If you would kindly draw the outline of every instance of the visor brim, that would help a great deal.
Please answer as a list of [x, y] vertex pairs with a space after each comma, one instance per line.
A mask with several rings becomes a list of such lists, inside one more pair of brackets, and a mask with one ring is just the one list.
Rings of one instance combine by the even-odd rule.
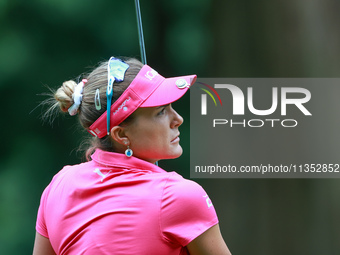
[[[189, 76], [184, 76], [169, 78], [164, 79], [163, 81], [155, 91], [139, 106], [141, 107], [155, 107], [172, 103], [180, 99], [195, 82], [198, 76], [195, 75], [187, 75]], [[184, 82], [185, 79], [185, 84]]]

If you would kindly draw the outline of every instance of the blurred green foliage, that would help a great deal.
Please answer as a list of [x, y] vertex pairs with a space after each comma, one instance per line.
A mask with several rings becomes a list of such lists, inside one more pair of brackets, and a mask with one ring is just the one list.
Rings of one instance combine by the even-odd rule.
[[[86, 133], [80, 129], [75, 118], [68, 116], [58, 117], [52, 126], [41, 121], [40, 117], [44, 110], [39, 104], [45, 97], [40, 95], [48, 91], [46, 85], [53, 88], [59, 87], [63, 81], [76, 78], [110, 56], [126, 56], [139, 58], [139, 50], [134, 1], [81, 0], [0, 0], [0, 62], [1, 124], [0, 197], [0, 254], [31, 254], [35, 232], [35, 221], [41, 193], [56, 172], [67, 164], [75, 164], [83, 160], [83, 155], [76, 151]], [[162, 1], [140, 0], [148, 64], [165, 76], [171, 76], [195, 73], [202, 77], [338, 77], [340, 64], [339, 1], [331, 0], [245, 1], [198, 0], [194, 1], [184, 0]], [[210, 194], [219, 216], [222, 232], [233, 254], [337, 254], [339, 250], [340, 224], [338, 218], [340, 211], [340, 180], [225, 180], [198, 180]], [[189, 98], [187, 94], [182, 101], [176, 102], [175, 109], [187, 119], [181, 129], [184, 152], [183, 156], [176, 160], [160, 162], [160, 166], [168, 170], [175, 170], [189, 178]]]

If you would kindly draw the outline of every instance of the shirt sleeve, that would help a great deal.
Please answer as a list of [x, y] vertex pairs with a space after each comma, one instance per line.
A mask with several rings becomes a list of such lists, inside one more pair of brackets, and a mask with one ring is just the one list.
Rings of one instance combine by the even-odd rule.
[[198, 184], [190, 180], [187, 180], [178, 175], [172, 175], [165, 184], [162, 198], [160, 216], [160, 223], [163, 236], [166, 240], [174, 243], [178, 243], [185, 246], [198, 236], [203, 233], [208, 229], [218, 223], [218, 219], [213, 205], [210, 199], [202, 187]]
[[47, 186], [44, 191], [41, 197], [40, 204], [38, 211], [36, 225], [36, 231], [43, 236], [47, 238], [49, 238], [45, 220], [45, 212], [46, 198], [49, 191], [49, 186]]

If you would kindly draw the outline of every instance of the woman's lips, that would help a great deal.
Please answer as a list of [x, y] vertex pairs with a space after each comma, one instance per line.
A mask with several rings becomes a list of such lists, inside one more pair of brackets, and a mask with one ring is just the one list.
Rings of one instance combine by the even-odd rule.
[[179, 142], [180, 138], [179, 139], [179, 135], [175, 137], [171, 142], [172, 143], [174, 143]]

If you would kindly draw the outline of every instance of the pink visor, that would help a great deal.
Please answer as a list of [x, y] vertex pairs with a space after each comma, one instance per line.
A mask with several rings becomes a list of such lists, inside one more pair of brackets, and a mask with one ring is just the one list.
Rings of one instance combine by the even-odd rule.
[[[197, 77], [196, 75], [192, 75], [170, 78], [165, 78], [159, 74], [153, 69], [147, 65], [144, 65], [143, 67], [129, 86], [111, 107], [110, 126], [111, 127], [117, 126], [122, 122], [138, 108], [141, 107], [155, 107], [169, 104], [177, 100], [184, 95], [190, 86], [195, 82]], [[88, 131], [94, 136], [101, 138], [105, 137], [107, 134], [107, 110], [89, 127]]]

